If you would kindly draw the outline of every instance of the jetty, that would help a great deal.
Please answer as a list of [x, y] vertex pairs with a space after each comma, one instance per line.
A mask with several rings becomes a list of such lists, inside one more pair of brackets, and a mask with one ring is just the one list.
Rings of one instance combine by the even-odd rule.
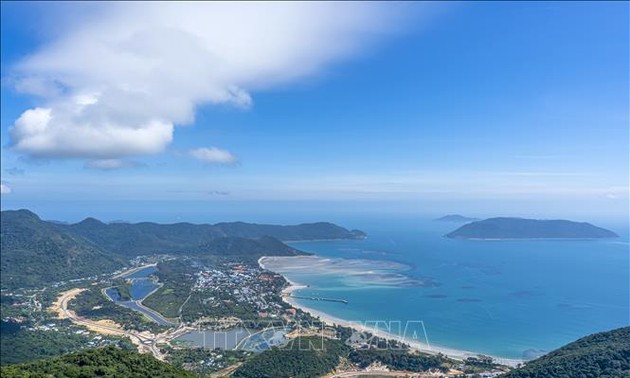
[[309, 300], [318, 301], [339, 302], [338, 303], [348, 304], [348, 301], [344, 299], [319, 297], [307, 296], [305, 296], [291, 295], [293, 294], [289, 295], [292, 298], [301, 299], [305, 299]]

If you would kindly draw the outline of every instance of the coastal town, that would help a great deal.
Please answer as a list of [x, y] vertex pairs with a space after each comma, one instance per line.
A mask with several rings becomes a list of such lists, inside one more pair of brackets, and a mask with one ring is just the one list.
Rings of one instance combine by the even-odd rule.
[[178, 1], [0, 0], [0, 378], [630, 378], [630, 1], [571, 1]]
[[[71, 333], [73, 337], [84, 340], [83, 348], [113, 345], [134, 345], [124, 341], [127, 337], [141, 351], [152, 353], [159, 359], [173, 362], [191, 371], [207, 373], [220, 372], [243, 363], [256, 349], [264, 350], [275, 343], [266, 331], [285, 327], [278, 340], [285, 343], [293, 339], [316, 337], [347, 344], [355, 352], [355, 362], [337, 367], [335, 377], [349, 377], [362, 372], [372, 373], [379, 372], [387, 376], [395, 376], [399, 373], [419, 377], [423, 374], [386, 365], [375, 358], [379, 354], [369, 357], [365, 353], [382, 344], [384, 339], [374, 336], [362, 337], [366, 330], [354, 331], [329, 322], [327, 326], [294, 306], [294, 301], [286, 297], [287, 282], [282, 275], [266, 270], [256, 264], [233, 261], [223, 261], [207, 265], [195, 264], [185, 265], [190, 279], [190, 292], [181, 307], [185, 309], [191, 298], [199, 299], [199, 304], [203, 309], [203, 316], [196, 316], [163, 333], [139, 332], [132, 329], [139, 324], [123, 324], [96, 322], [77, 315], [71, 310], [74, 297], [87, 289], [78, 290], [56, 310], [67, 319], [57, 320], [55, 314], [47, 311], [50, 305], [41, 301], [41, 293], [37, 292], [27, 295], [20, 293], [3, 293], [4, 296], [16, 299], [11, 305], [14, 316], [5, 317], [3, 321], [28, 324], [39, 316], [40, 320], [33, 325], [25, 326], [21, 332]], [[256, 334], [261, 336], [251, 351], [238, 348], [220, 351], [212, 349], [203, 352], [195, 346], [178, 340], [182, 335], [203, 329], [231, 330], [237, 327], [252, 327], [248, 337]], [[472, 359], [458, 363], [448, 363], [448, 358], [438, 356], [434, 361], [441, 361], [431, 369], [443, 376], [477, 376], [490, 377], [505, 371], [505, 367], [495, 364], [492, 360]], [[162, 256], [158, 259], [135, 259], [132, 268], [109, 275], [112, 280], [139, 274], [145, 268], [166, 266], [179, 262], [171, 256]], [[59, 291], [80, 282], [87, 288], [108, 286], [109, 279], [100, 276], [58, 284], [55, 288]], [[108, 299], [103, 297], [104, 302], [96, 305], [95, 310], [108, 303]], [[443, 364], [449, 364], [449, 368], [444, 371]], [[242, 340], [238, 345], [249, 345]], [[134, 279], [126, 281], [133, 285]], [[399, 350], [395, 353], [408, 353]], [[421, 353], [418, 358], [425, 359]], [[118, 308], [122, 312], [128, 309]], [[371, 361], [366, 366], [364, 361]]]
[[236, 263], [228, 263], [221, 269], [212, 269], [202, 270], [196, 273], [196, 281], [192, 289], [203, 293], [208, 297], [204, 298], [204, 303], [215, 307], [220, 305], [219, 300], [224, 305], [231, 305], [246, 306], [255, 310], [259, 318], [277, 318], [284, 314], [285, 310], [291, 314], [295, 313], [295, 309], [288, 309], [278, 301], [277, 288], [281, 288], [285, 282], [281, 275], [260, 269], [262, 268]]

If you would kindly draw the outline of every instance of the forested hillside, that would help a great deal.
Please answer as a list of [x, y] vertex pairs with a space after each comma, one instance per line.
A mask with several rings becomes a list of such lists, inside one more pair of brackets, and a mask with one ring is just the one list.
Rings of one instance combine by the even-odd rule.
[[290, 226], [251, 224], [241, 222], [227, 223], [219, 223], [215, 225], [182, 223], [172, 224], [159, 224], [147, 222], [133, 224], [127, 223], [120, 223], [106, 224], [91, 217], [81, 222], [70, 225], [58, 225], [59, 228], [91, 241], [103, 248], [121, 255], [132, 256], [155, 253], [176, 253], [193, 249], [197, 249], [201, 246], [212, 246], [213, 242], [221, 238], [231, 238], [258, 239], [264, 237], [270, 237], [280, 240], [350, 239], [366, 237], [364, 233], [356, 230], [350, 231], [342, 227], [329, 223], [315, 223]]
[[630, 326], [606, 332], [597, 333], [580, 339], [528, 363], [523, 367], [504, 375], [505, 378], [536, 378], [540, 377], [553, 378], [615, 378], [630, 377]]
[[140, 354], [136, 352], [126, 351], [113, 347], [106, 347], [87, 350], [58, 357], [16, 365], [3, 366], [0, 371], [3, 378], [53, 377], [61, 378], [66, 377], [91, 377], [114, 378], [126, 377], [131, 378], [135, 377], [186, 378], [198, 377], [191, 373], [160, 361], [149, 355]]
[[334, 369], [338, 364], [341, 356], [347, 355], [349, 348], [340, 341], [327, 339], [319, 337], [306, 337], [296, 339], [287, 346], [280, 348], [273, 348], [256, 355], [232, 374], [237, 378], [251, 378], [268, 377], [281, 378], [286, 377], [301, 378], [318, 377], [324, 375]]
[[1, 215], [2, 222], [0, 231], [1, 247], [1, 284], [3, 289], [13, 289], [23, 287], [41, 287], [64, 280], [80, 278], [114, 271], [122, 267], [128, 259], [140, 255], [160, 254], [238, 256], [244, 259], [254, 260], [263, 255], [295, 255], [303, 253], [283, 243], [280, 239], [320, 239], [359, 238], [365, 235], [359, 231], [350, 231], [330, 223], [318, 223], [287, 226], [248, 224], [243, 222], [198, 225], [186, 223], [170, 224], [166, 225], [146, 222], [137, 224], [119, 223], [107, 224], [92, 218], [71, 225], [43, 221], [35, 214], [27, 210], [3, 211]]
[[35, 214], [26, 210], [17, 211], [3, 211], [1, 216], [0, 239], [1, 284], [2, 288], [26, 287], [41, 286], [49, 283], [73, 278], [86, 277], [100, 273], [114, 271], [124, 265], [124, 259], [118, 257], [78, 236], [59, 230], [54, 224], [43, 221]]

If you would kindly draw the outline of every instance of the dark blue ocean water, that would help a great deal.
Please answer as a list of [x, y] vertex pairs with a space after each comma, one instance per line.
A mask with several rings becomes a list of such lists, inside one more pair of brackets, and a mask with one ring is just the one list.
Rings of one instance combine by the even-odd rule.
[[[472, 241], [447, 239], [442, 235], [456, 228], [458, 224], [392, 220], [380, 222], [366, 222], [361, 228], [370, 235], [367, 240], [294, 243], [295, 247], [333, 260], [346, 259], [350, 269], [286, 269], [282, 271], [290, 280], [311, 286], [296, 293], [302, 295], [342, 298], [349, 301], [348, 305], [332, 302], [298, 300], [301, 304], [347, 320], [423, 321], [430, 343], [453, 348], [489, 354], [506, 358], [529, 358], [591, 333], [629, 325], [629, 276], [630, 264], [627, 228], [612, 228], [623, 237], [606, 240], [574, 240]], [[369, 283], [374, 271], [360, 272], [363, 264], [372, 270], [373, 264], [364, 264], [365, 260], [403, 263], [407, 268], [379, 271]], [[415, 279], [423, 285], [392, 285], [382, 273], [392, 273]]]

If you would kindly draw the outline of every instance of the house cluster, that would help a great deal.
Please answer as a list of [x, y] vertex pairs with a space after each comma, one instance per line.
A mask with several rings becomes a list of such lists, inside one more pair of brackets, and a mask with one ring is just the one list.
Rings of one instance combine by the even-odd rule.
[[109, 345], [118, 343], [120, 341], [116, 340], [109, 339], [100, 335], [96, 335], [92, 332], [82, 329], [77, 329], [77, 327], [73, 327], [69, 328], [63, 324], [59, 324], [52, 322], [48, 323], [34, 325], [26, 328], [26, 330], [31, 331], [60, 332], [61, 332], [67, 335], [73, 333], [80, 336], [84, 337], [88, 340], [86, 344], [87, 347], [97, 347]]
[[55, 323], [49, 323], [45, 324], [37, 325], [27, 328], [30, 331], [59, 331], [59, 326]]
[[196, 274], [195, 290], [213, 292], [215, 296], [207, 298], [207, 302], [219, 300], [229, 301], [241, 305], [245, 304], [257, 311], [260, 317], [274, 317], [283, 311], [283, 306], [278, 302], [277, 294], [284, 283], [284, 279], [280, 275], [268, 272], [256, 267], [231, 263], [208, 269], [202, 270]]
[[30, 294], [34, 291], [29, 291], [29, 294], [6, 292], [2, 293], [3, 300], [2, 315], [2, 321], [11, 321], [16, 323], [20, 323], [26, 320], [34, 314], [42, 311], [42, 304], [39, 300], [37, 294]]
[[221, 353], [217, 351], [211, 351], [207, 357], [199, 361], [191, 362], [184, 363], [182, 367], [187, 370], [200, 371], [216, 371], [225, 368], [229, 363], [229, 361], [225, 359]]

